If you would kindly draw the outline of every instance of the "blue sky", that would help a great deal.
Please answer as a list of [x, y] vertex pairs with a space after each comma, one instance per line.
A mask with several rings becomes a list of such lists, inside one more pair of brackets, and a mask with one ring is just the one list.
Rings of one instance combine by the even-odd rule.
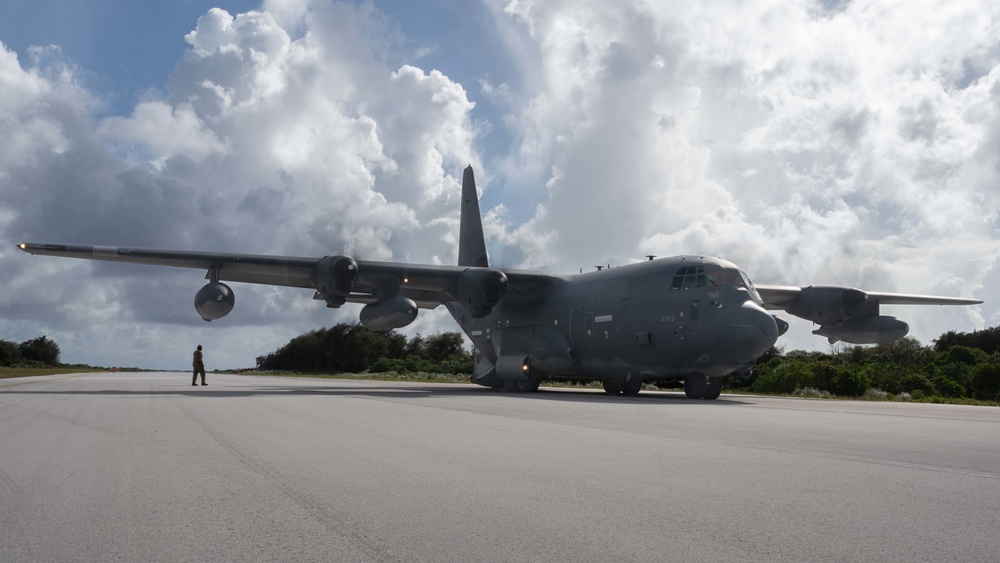
[[[580, 268], [674, 254], [718, 255], [742, 265], [758, 283], [849, 285], [871, 290], [980, 297], [988, 303], [970, 308], [893, 308], [925, 344], [947, 329], [970, 330], [1000, 323], [1000, 189], [1000, 6], [983, 0], [921, 1], [917, 7], [886, 0], [711, 3], [495, 0], [448, 2], [294, 0], [147, 3], [98, 0], [93, 2], [9, 1], [0, 6], [0, 195], [0, 265], [0, 338], [21, 341], [45, 332], [62, 344], [66, 361], [173, 368], [200, 341], [220, 367], [246, 366], [304, 330], [356, 319], [357, 310], [328, 311], [297, 290], [240, 286], [234, 313], [207, 326], [188, 305], [201, 282], [201, 273], [29, 257], [9, 248], [23, 240], [318, 256], [345, 251], [363, 258], [453, 264], [461, 169], [476, 166], [491, 258], [496, 265], [574, 272]], [[783, 340], [788, 347], [827, 350], [828, 344], [798, 322]], [[456, 329], [441, 311], [422, 313], [411, 333]]]
[[[65, 0], [12, 1], [0, 5], [0, 39], [24, 61], [30, 60], [29, 46], [58, 46], [62, 56], [79, 66], [81, 82], [100, 96], [103, 105], [93, 113], [101, 116], [129, 114], [140, 100], [162, 94], [167, 78], [187, 48], [184, 37], [208, 8], [217, 7], [234, 14], [260, 8], [259, 2], [237, 1], [204, 1], [136, 2], [124, 0], [96, 0], [92, 2]], [[388, 20], [393, 31], [387, 59], [398, 65], [415, 62], [428, 69], [439, 69], [455, 81], [467, 86], [467, 95], [476, 105], [473, 115], [478, 119], [496, 123], [498, 117], [477, 85], [482, 77], [500, 83], [516, 83], [519, 77], [504, 52], [489, 9], [481, 3], [449, 0], [430, 0], [423, 2], [396, 0], [376, 4]], [[480, 143], [501, 148], [512, 141], [503, 127], [497, 127], [481, 134]], [[521, 192], [526, 204], [510, 206], [521, 220], [526, 219], [539, 198]], [[503, 200], [502, 188], [503, 178], [499, 178], [487, 202], [495, 205]]]
[[11, 0], [0, 5], [0, 35], [8, 48], [16, 51], [21, 58], [27, 60], [29, 46], [56, 45], [68, 57], [84, 70], [84, 83], [97, 91], [108, 104], [108, 113], [127, 114], [148, 90], [162, 90], [167, 76], [186, 48], [183, 36], [192, 29], [192, 24], [212, 6], [234, 11], [245, 10], [254, 4], [240, 1], [219, 2], [185, 1], [163, 2], [136, 2], [125, 0], [98, 0], [90, 3], [70, 0]]

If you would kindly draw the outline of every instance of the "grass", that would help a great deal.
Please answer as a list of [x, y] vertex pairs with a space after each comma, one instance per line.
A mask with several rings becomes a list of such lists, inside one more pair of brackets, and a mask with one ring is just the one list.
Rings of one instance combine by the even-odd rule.
[[54, 367], [38, 368], [0, 367], [0, 379], [35, 376], [55, 375], [64, 374], [108, 371], [103, 368], [97, 368], [86, 366], [67, 366], [63, 367]]

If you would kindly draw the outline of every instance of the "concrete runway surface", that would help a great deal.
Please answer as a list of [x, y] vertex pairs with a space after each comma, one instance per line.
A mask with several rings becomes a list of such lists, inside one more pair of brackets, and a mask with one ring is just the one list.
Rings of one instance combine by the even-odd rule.
[[0, 561], [946, 561], [997, 561], [1000, 550], [1000, 408], [724, 396], [714, 402], [688, 401], [678, 394], [645, 393], [633, 399], [585, 391], [545, 390], [533, 395], [509, 394], [469, 385], [439, 385], [209, 374], [209, 387], [192, 388], [187, 374], [123, 373], [0, 379]]

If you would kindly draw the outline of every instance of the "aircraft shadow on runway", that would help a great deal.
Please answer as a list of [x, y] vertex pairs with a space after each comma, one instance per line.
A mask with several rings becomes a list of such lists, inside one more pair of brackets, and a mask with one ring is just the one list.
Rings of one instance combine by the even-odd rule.
[[464, 387], [430, 384], [419, 386], [397, 386], [391, 385], [346, 387], [255, 385], [232, 387], [221, 384], [191, 389], [189, 384], [180, 384], [177, 389], [167, 386], [144, 390], [116, 389], [112, 388], [69, 390], [41, 390], [28, 388], [3, 390], [0, 394], [47, 395], [96, 395], [132, 397], [147, 396], [180, 396], [219, 399], [230, 397], [251, 397], [328, 396], [333, 397], [366, 396], [376, 398], [392, 398], [415, 399], [445, 396], [502, 397], [512, 400], [532, 400], [589, 403], [646, 405], [673, 403], [696, 403], [700, 405], [719, 407], [748, 403], [736, 398], [723, 396], [713, 401], [691, 401], [679, 393], [641, 393], [635, 396], [612, 396], [588, 390], [565, 388], [542, 388], [533, 393], [514, 393], [475, 386]]

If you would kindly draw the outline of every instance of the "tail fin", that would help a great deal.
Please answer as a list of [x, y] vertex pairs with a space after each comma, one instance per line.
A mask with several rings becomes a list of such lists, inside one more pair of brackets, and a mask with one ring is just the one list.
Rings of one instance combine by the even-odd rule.
[[458, 261], [458, 266], [489, 267], [476, 185], [472, 168], [470, 164], [464, 171], [462, 190], [462, 201], [460, 221], [460, 231]]

